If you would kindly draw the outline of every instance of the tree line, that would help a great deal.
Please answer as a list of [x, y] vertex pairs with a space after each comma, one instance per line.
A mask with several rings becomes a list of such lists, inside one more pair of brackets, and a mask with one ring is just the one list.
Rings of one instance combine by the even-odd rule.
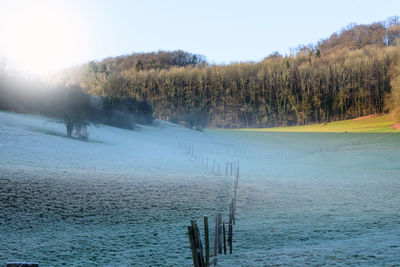
[[278, 53], [273, 53], [260, 62], [235, 63], [228, 65], [208, 65], [203, 56], [180, 51], [167, 52], [163, 51], [145, 54], [135, 54], [92, 62], [66, 72], [61, 80], [65, 84], [77, 83], [89, 93], [114, 99], [128, 97], [147, 102], [152, 106], [155, 116], [161, 119], [182, 123], [192, 127], [234, 128], [239, 127], [267, 127], [316, 123], [345, 119], [383, 112], [396, 106], [396, 93], [391, 89], [397, 86], [396, 78], [400, 42], [400, 23], [398, 17], [391, 17], [387, 21], [363, 25], [351, 25], [314, 45], [301, 45], [289, 55], [283, 56]]

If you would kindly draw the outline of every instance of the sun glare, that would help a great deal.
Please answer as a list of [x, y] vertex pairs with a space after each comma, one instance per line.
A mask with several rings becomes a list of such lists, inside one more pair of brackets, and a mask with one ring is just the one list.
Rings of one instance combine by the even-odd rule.
[[80, 44], [77, 23], [73, 18], [69, 18], [66, 11], [50, 3], [39, 5], [32, 0], [32, 4], [25, 6], [23, 10], [11, 11], [6, 19], [4, 36], [6, 55], [11, 62], [21, 70], [28, 71], [37, 74], [42, 74], [53, 71], [72, 64], [74, 59], [75, 53], [78, 49]]

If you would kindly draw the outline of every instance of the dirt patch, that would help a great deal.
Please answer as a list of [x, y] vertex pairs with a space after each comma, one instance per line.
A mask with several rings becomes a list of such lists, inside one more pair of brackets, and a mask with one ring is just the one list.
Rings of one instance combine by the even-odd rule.
[[397, 124], [394, 124], [391, 126], [393, 129], [400, 130], [400, 123], [395, 123]]
[[371, 114], [373, 115], [369, 115], [355, 118], [354, 120], [353, 118], [354, 121], [366, 119], [373, 118], [380, 116], [382, 114]]

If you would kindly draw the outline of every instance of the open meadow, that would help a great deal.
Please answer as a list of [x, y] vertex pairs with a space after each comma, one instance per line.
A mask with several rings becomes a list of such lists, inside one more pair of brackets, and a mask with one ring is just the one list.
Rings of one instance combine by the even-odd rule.
[[[186, 227], [192, 218], [197, 220], [203, 235], [202, 215], [208, 215], [212, 223], [217, 209], [227, 221], [228, 206], [233, 194], [233, 177], [224, 175], [226, 161], [240, 160], [240, 170], [236, 223], [233, 236], [233, 254], [218, 256], [218, 266], [323, 265], [355, 266], [376, 265], [397, 265], [400, 261], [400, 133], [315, 133], [215, 130], [195, 131], [170, 123], [157, 120], [154, 126], [140, 126], [135, 132], [102, 125], [89, 126], [89, 142], [65, 137], [64, 125], [49, 122], [43, 117], [0, 112], [0, 266], [10, 261], [36, 261], [42, 266], [133, 266], [190, 266], [192, 262]], [[189, 144], [209, 160], [208, 164], [187, 154], [184, 147]], [[221, 165], [221, 176], [213, 172], [211, 164], [214, 160]], [[211, 222], [210, 229], [212, 244], [214, 227]]]

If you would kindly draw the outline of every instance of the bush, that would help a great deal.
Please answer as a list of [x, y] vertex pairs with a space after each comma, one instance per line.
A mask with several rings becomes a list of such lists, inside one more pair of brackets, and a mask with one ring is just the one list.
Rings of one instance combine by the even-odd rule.
[[138, 101], [137, 99], [129, 97], [119, 98], [112, 97], [102, 98], [103, 103], [104, 123], [113, 126], [130, 129], [134, 129], [136, 123], [145, 124], [150, 124], [154, 121], [153, 115], [153, 111], [150, 105], [145, 101]]

